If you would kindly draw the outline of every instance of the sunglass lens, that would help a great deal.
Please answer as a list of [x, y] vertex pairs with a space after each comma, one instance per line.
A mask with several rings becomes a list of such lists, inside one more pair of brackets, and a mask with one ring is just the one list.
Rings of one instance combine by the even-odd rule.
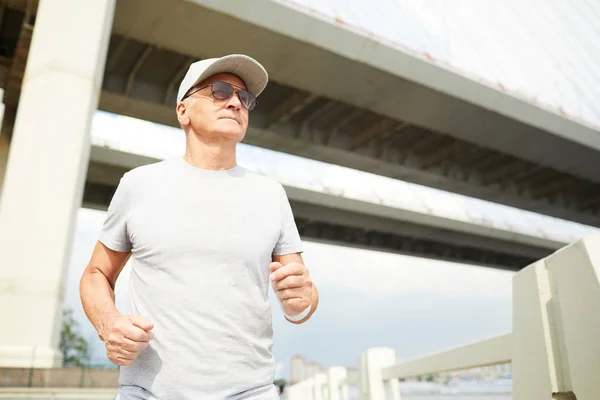
[[234, 89], [231, 85], [225, 82], [220, 82], [220, 81], [212, 84], [212, 93], [215, 98], [220, 100], [224, 100], [229, 98], [233, 93]]
[[256, 98], [252, 93], [246, 90], [239, 90], [239, 96], [240, 100], [244, 106], [245, 107], [250, 111], [254, 109], [257, 103]]

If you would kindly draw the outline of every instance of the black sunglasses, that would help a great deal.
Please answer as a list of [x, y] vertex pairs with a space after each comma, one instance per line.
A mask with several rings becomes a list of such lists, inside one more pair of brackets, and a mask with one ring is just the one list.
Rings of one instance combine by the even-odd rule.
[[235, 88], [229, 83], [221, 81], [217, 81], [197, 89], [185, 95], [182, 99], [183, 100], [200, 91], [208, 87], [211, 87], [212, 95], [215, 99], [222, 100], [229, 99], [236, 91], [240, 101], [244, 107], [250, 111], [256, 107], [257, 103], [256, 96], [249, 91], [248, 90]]

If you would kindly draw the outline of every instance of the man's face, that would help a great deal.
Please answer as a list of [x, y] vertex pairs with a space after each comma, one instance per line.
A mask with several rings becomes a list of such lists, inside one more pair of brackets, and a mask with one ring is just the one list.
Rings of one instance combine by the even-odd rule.
[[[182, 126], [190, 125], [196, 133], [201, 133], [207, 135], [212, 139], [225, 139], [237, 142], [243, 141], [248, 124], [249, 111], [241, 103], [236, 91], [232, 96], [224, 100], [215, 99], [211, 94], [211, 87], [209, 86], [195, 93], [181, 102], [177, 107], [178, 119]], [[246, 89], [244, 82], [236, 75], [226, 73], [213, 76], [201, 82], [188, 92], [191, 93], [202, 87], [218, 81], [226, 82], [232, 85], [237, 89]]]

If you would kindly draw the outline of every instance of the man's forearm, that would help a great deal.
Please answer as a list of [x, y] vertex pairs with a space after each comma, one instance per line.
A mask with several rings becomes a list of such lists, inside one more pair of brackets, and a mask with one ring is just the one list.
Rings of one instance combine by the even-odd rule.
[[102, 334], [106, 317], [112, 315], [120, 315], [115, 305], [115, 297], [114, 290], [105, 275], [98, 270], [86, 271], [81, 278], [80, 285], [80, 294], [84, 311], [91, 322], [96, 329], [101, 340], [104, 340]]

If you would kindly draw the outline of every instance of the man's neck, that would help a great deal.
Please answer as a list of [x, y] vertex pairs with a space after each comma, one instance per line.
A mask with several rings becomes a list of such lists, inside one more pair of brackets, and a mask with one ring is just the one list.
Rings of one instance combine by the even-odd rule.
[[237, 165], [236, 156], [236, 143], [232, 142], [206, 143], [199, 140], [190, 140], [186, 140], [186, 152], [184, 156], [185, 161], [191, 165], [198, 168], [210, 170], [224, 170], [233, 168]]

